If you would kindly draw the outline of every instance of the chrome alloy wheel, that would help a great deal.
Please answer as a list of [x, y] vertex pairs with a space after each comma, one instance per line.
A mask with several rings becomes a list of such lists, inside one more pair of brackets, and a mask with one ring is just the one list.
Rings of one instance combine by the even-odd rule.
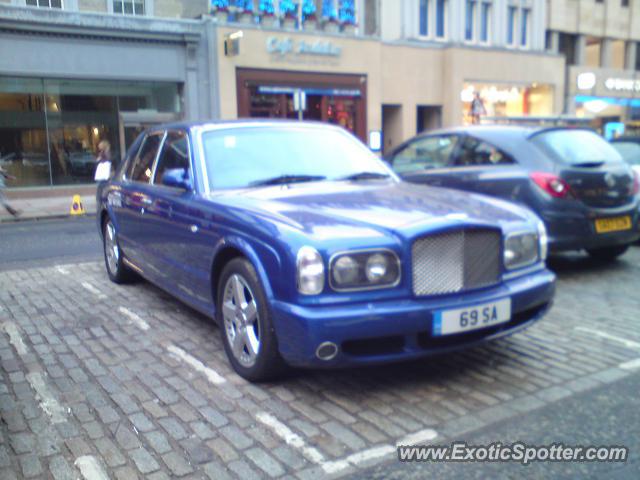
[[115, 228], [110, 220], [106, 223], [105, 232], [104, 248], [107, 261], [107, 265], [111, 274], [116, 275], [118, 270], [118, 265], [120, 254], [116, 236]]
[[228, 278], [224, 290], [222, 311], [227, 339], [235, 358], [243, 367], [250, 368], [255, 364], [261, 347], [261, 336], [257, 306], [254, 295], [245, 279], [240, 275], [235, 273]]

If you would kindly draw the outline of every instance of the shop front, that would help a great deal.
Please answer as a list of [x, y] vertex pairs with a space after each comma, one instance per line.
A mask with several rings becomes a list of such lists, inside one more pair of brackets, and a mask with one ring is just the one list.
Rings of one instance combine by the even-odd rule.
[[571, 67], [569, 75], [571, 88], [569, 94], [569, 104], [572, 111], [576, 116], [591, 119], [594, 127], [598, 129], [608, 137], [625, 134], [636, 135], [640, 134], [640, 76], [637, 72], [633, 72], [610, 69], [591, 69], [584, 67]]

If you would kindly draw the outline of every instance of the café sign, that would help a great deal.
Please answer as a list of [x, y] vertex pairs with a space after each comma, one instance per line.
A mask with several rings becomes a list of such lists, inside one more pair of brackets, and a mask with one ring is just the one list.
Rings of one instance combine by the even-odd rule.
[[289, 37], [280, 38], [272, 36], [267, 39], [266, 48], [268, 53], [282, 56], [293, 55], [308, 55], [320, 57], [339, 57], [342, 52], [342, 48], [327, 40], [314, 40], [316, 41], [301, 40], [295, 41]]
[[612, 78], [605, 79], [605, 86], [608, 90], [626, 92], [640, 92], [640, 80], [617, 78]]

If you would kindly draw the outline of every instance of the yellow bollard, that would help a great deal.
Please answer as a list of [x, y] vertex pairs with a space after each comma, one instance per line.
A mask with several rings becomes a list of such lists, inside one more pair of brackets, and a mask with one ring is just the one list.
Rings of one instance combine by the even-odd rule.
[[70, 215], [83, 215], [86, 213], [83, 206], [80, 195], [75, 194], [77, 195], [74, 195], [72, 200], [72, 204], [70, 208]]

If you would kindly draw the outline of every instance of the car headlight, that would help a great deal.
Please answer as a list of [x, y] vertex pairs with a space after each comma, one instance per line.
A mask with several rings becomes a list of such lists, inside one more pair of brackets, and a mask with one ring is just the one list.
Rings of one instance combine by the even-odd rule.
[[507, 269], [514, 269], [524, 267], [536, 263], [540, 257], [539, 252], [540, 247], [539, 234], [536, 232], [527, 232], [508, 235], [505, 240], [504, 255], [504, 264]]
[[541, 261], [546, 261], [548, 254], [548, 237], [546, 228], [544, 222], [538, 221], [537, 227], [538, 231], [539, 243], [539, 253]]
[[395, 286], [400, 281], [400, 262], [396, 254], [388, 250], [373, 250], [375, 251], [347, 252], [335, 255], [330, 262], [330, 284], [333, 289], [338, 291], [380, 288]]
[[304, 246], [298, 251], [297, 258], [297, 288], [300, 293], [306, 295], [315, 295], [321, 293], [324, 287], [324, 263], [320, 254], [314, 247]]

